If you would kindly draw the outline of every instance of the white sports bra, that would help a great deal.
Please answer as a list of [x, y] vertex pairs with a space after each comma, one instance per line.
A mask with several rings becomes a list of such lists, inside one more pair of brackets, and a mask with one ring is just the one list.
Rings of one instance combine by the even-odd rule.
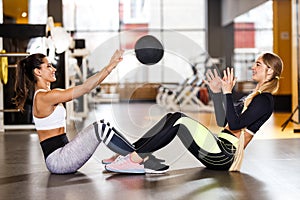
[[[66, 128], [66, 110], [62, 104], [58, 104], [60, 105], [57, 105], [53, 112], [48, 116], [43, 118], [36, 118], [33, 113], [33, 118], [35, 125], [36, 130], [48, 130], [62, 127]], [[35, 99], [35, 96], [38, 92], [46, 90], [40, 89], [35, 92], [34, 97]]]

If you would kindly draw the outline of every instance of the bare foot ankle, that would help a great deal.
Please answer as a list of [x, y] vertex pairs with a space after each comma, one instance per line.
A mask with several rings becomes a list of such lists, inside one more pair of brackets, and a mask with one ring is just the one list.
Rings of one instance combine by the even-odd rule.
[[132, 152], [130, 155], [132, 161], [136, 163], [140, 163], [143, 162], [143, 158], [140, 157], [136, 152]]

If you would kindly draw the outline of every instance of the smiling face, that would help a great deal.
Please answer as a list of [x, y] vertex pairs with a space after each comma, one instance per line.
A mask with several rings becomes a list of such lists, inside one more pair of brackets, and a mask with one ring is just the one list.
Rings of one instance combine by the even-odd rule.
[[42, 59], [43, 63], [40, 65], [40, 69], [36, 68], [35, 71], [35, 73], [39, 80], [40, 79], [41, 79], [47, 82], [54, 82], [56, 81], [56, 77], [55, 75], [56, 69], [52, 66], [51, 62], [50, 64], [48, 60], [46, 57]]
[[263, 58], [264, 57], [260, 56], [253, 65], [252, 68], [252, 79], [259, 84], [261, 84], [267, 81], [268, 80], [270, 80], [273, 75], [273, 69], [269, 66], [264, 63]]

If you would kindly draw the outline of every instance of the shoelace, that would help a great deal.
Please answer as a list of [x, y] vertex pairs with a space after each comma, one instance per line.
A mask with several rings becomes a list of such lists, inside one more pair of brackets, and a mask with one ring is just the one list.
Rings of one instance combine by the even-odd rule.
[[116, 165], [123, 165], [127, 163], [128, 163], [128, 159], [131, 159], [127, 157], [131, 156], [129, 155], [125, 156], [120, 156], [111, 164]]
[[131, 158], [130, 154], [129, 154], [125, 156], [121, 156], [121, 157], [119, 156], [114, 163], [114, 164], [118, 165], [116, 164], [121, 165], [126, 165], [130, 163], [133, 164], [137, 165], [141, 165], [143, 163], [137, 163], [132, 161]]
[[119, 155], [113, 162], [114, 163], [116, 163], [125, 158], [125, 156], [123, 156]]

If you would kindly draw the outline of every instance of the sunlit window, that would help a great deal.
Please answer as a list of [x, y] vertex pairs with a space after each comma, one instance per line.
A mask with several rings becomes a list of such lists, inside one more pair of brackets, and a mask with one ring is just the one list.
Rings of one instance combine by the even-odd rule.
[[[76, 0], [62, 0], [63, 4], [63, 20], [62, 24], [66, 30], [74, 32], [73, 39], [84, 39], [86, 48], [90, 51], [91, 55], [97, 55], [95, 59], [91, 58], [89, 64], [89, 70], [93, 72], [101, 69], [108, 61], [110, 54], [117, 48], [123, 48], [127, 50], [132, 50], [135, 42], [138, 37], [147, 34], [152, 34], [158, 37], [163, 44], [169, 41], [175, 41], [176, 45], [180, 47], [184, 47], [186, 43], [190, 42], [194, 43], [204, 50], [206, 49], [206, 0], [190, 0], [187, 2], [180, 0], [165, 1], [159, 0]], [[171, 45], [167, 44], [164, 64], [169, 67], [156, 67], [140, 68], [140, 64], [133, 60], [127, 66], [113, 74], [104, 81], [111, 82], [116, 82], [121, 81], [121, 77], [136, 69], [141, 70], [138, 75], [129, 77], [129, 81], [134, 82], [138, 81], [149, 82], [179, 82], [178, 77], [184, 78], [188, 77], [193, 73], [190, 64], [197, 55], [177, 55], [173, 53], [175, 47]], [[47, 22], [48, 13], [47, 6], [48, 0], [29, 0], [29, 23], [34, 24], [43, 24]], [[126, 32], [141, 29], [145, 31], [136, 32], [134, 36], [129, 36]], [[178, 40], [174, 39], [174, 34], [184, 39]], [[173, 31], [173, 36], [170, 36], [169, 31]], [[171, 72], [176, 74], [169, 77]], [[104, 50], [98, 52], [100, 47]], [[186, 70], [185, 66], [188, 66]]]
[[[106, 63], [115, 48], [122, 48], [128, 50], [133, 50], [136, 39], [146, 34], [155, 35], [164, 44], [171, 40], [177, 45], [166, 45], [167, 49], [164, 59], [160, 65], [164, 65], [164, 67], [141, 67], [137, 60], [132, 58], [127, 54], [124, 62], [126, 66], [118, 68], [105, 82], [121, 82], [125, 80], [131, 82], [178, 82], [185, 78], [189, 77], [193, 72], [189, 62], [198, 55], [180, 56], [170, 53], [190, 42], [194, 43], [204, 50], [206, 49], [205, 37], [206, 29], [205, 23], [206, 19], [205, 13], [206, 5], [206, 0], [191, 0], [187, 3], [180, 0], [167, 1], [155, 0], [121, 0], [117, 1], [89, 0], [84, 1], [76, 0], [64, 0], [64, 26], [71, 30], [75, 30], [74, 38], [85, 38], [87, 48], [91, 51], [90, 68], [95, 71], [101, 69]], [[173, 35], [178, 35], [182, 40], [176, 40]], [[129, 76], [129, 72], [134, 73], [136, 70], [137, 74]], [[176, 32], [170, 36], [169, 31]], [[136, 32], [133, 30], [142, 30]], [[190, 52], [189, 48], [186, 52]], [[196, 53], [197, 51], [191, 52]]]
[[46, 24], [48, 15], [47, 4], [48, 4], [48, 0], [28, 0], [28, 18], [29, 24]]
[[233, 64], [235, 68], [236, 74], [239, 78], [239, 81], [246, 81], [251, 80], [251, 68], [254, 61], [260, 52], [265, 51], [272, 51], [273, 49], [273, 1], [268, 1], [261, 5], [238, 17], [234, 21], [235, 36], [234, 34], [235, 41], [234, 60]]

